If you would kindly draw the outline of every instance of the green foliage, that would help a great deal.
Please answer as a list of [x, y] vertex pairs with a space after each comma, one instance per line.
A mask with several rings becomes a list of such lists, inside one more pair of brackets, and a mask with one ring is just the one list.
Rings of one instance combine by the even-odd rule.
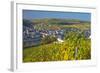
[[[60, 27], [60, 29], [67, 28], [76, 28], [82, 31], [71, 31], [67, 32], [67, 30], [64, 35], [64, 39], [62, 43], [57, 41], [57, 39], [53, 36], [44, 36], [46, 37], [42, 38], [41, 45], [36, 46], [28, 48], [23, 48], [23, 62], [36, 62], [53, 61], [72, 60], [84, 60], [91, 59], [91, 40], [90, 38], [86, 38], [84, 35], [83, 31], [89, 29], [90, 29], [90, 23], [88, 22], [84, 22], [83, 24], [83, 22], [79, 24], [67, 25], [62, 25], [62, 23], [70, 21], [75, 22], [81, 22], [78, 20], [72, 20], [50, 19], [35, 19], [34, 21], [33, 19], [34, 27], [37, 30], [49, 30], [53, 29], [58, 30]], [[25, 25], [31, 23], [28, 21], [24, 21]]]
[[42, 44], [46, 44], [51, 43], [55, 41], [57, 41], [56, 37], [48, 35], [48, 36], [43, 37], [41, 43]]
[[[55, 42], [47, 44], [47, 43], [51, 41], [49, 39], [52, 37], [46, 37], [45, 40], [46, 40], [44, 44], [39, 46], [29, 48], [23, 49], [23, 62], [34, 62], [49, 61], [56, 61], [61, 60], [59, 61], [64, 60], [83, 60], [90, 59], [91, 57], [91, 41], [90, 39], [86, 39], [83, 35], [82, 32], [80, 33], [75, 32], [71, 32], [67, 35], [66, 36], [63, 43], [59, 43]], [[77, 47], [77, 53], [75, 52], [76, 50]]]

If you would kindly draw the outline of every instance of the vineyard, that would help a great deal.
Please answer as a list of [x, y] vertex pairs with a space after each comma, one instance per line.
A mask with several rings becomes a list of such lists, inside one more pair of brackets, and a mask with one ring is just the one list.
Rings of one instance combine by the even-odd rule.
[[[54, 24], [56, 25], [52, 24], [54, 25], [44, 25], [45, 26], [44, 28], [42, 24], [42, 26], [40, 29], [40, 25], [41, 27], [40, 23], [36, 25], [34, 25], [35, 29], [38, 29], [39, 31], [44, 29], [47, 30], [47, 27], [50, 31], [52, 29], [49, 27], [55, 26], [58, 28], [55, 30], [61, 30], [63, 27], [63, 29], [67, 28], [68, 30], [64, 31], [63, 38], [63, 42], [58, 42], [56, 37], [55, 37], [51, 35], [43, 37], [42, 36], [42, 40], [41, 40], [39, 45], [37, 45], [29, 47], [24, 47], [23, 50], [23, 62], [37, 62], [52, 61], [59, 61], [66, 60], [64, 61], [71, 60], [84, 60], [91, 59], [91, 38], [89, 36], [87, 37], [86, 38], [85, 31], [90, 29], [90, 24], [87, 22], [83, 23], [85, 24], [81, 24], [75, 25], [77, 24], [73, 25], [75, 24], [71, 25], [60, 25]], [[72, 30], [69, 30], [70, 28]], [[48, 24], [50, 24], [49, 22]]]

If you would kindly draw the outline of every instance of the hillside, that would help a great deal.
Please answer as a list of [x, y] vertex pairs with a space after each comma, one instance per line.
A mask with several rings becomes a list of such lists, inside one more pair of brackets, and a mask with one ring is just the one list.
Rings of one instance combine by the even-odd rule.
[[58, 30], [66, 28], [77, 28], [83, 30], [85, 30], [89, 28], [90, 26], [90, 22], [88, 21], [81, 21], [77, 19], [50, 19], [46, 18], [44, 19], [38, 19], [30, 20], [32, 21], [26, 20], [24, 19], [23, 21], [24, 25], [28, 24], [28, 25], [32, 24], [35, 29], [40, 30]]
[[73, 60], [82, 60], [91, 59], [91, 37], [90, 39], [91, 31], [91, 27], [90, 22], [86, 21], [82, 21], [75, 19], [51, 19], [45, 18], [47, 19], [35, 19], [31, 21], [27, 20], [23, 20], [23, 62], [35, 62], [50, 61]]

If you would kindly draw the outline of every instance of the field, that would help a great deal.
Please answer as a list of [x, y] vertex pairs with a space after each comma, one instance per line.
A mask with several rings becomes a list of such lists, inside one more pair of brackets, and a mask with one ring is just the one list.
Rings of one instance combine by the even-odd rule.
[[[25, 35], [28, 36], [24, 39], [23, 40], [23, 62], [27, 63], [28, 62], [37, 62], [54, 61], [59, 61], [66, 60], [64, 61], [71, 60], [86, 60], [91, 59], [91, 39], [90, 37], [91, 33], [90, 28], [91, 30], [90, 22], [77, 20], [72, 20], [56, 19], [37, 19], [30, 22], [28, 21], [26, 20], [23, 21], [24, 24], [23, 24], [25, 27], [27, 23], [29, 25], [30, 23], [32, 24], [31, 27], [31, 31], [27, 32], [29, 33]], [[37, 45], [32, 44], [35, 42], [34, 41], [30, 42], [29, 40], [27, 41], [25, 40], [28, 39], [29, 39], [33, 40], [34, 38], [36, 38], [34, 39], [40, 38], [40, 40], [38, 44], [35, 43]], [[30, 43], [31, 44], [27, 44], [27, 42]], [[23, 30], [23, 33], [25, 30], [27, 29]], [[37, 32], [38, 34], [36, 37]], [[60, 39], [59, 37], [60, 34]]]

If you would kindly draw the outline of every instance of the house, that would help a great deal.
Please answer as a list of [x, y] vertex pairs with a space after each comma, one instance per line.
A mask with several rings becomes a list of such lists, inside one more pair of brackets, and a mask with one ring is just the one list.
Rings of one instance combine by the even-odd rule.
[[65, 42], [63, 40], [64, 36], [62, 35], [56, 35], [57, 37], [57, 41], [63, 43], [61, 42]]
[[61, 42], [65, 42], [60, 38], [57, 38], [57, 41], [63, 43]]
[[87, 38], [89, 38], [91, 34], [91, 31], [89, 30], [85, 30], [84, 32], [84, 36]]

